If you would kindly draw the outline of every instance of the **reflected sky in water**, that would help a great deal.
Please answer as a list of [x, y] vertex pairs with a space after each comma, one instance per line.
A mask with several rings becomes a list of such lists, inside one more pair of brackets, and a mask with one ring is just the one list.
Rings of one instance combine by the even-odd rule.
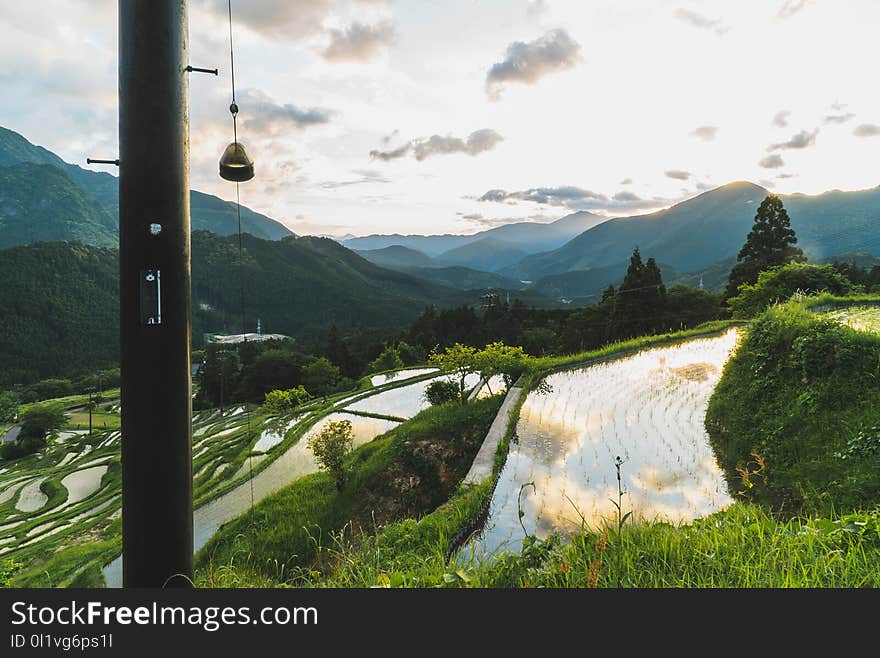
[[721, 336], [695, 340], [680, 345], [646, 350], [633, 356], [593, 366], [553, 374], [546, 379], [553, 389], [547, 395], [532, 391], [524, 402], [513, 443], [490, 506], [490, 515], [482, 537], [473, 544], [477, 554], [520, 549], [524, 534], [518, 518], [517, 497], [523, 484], [534, 481], [535, 488], [527, 487], [522, 494], [523, 522], [529, 532], [545, 538], [551, 531], [571, 532], [579, 530], [583, 522], [597, 528], [616, 513], [609, 499], [617, 496], [615, 456], [623, 458], [622, 480], [627, 493], [623, 499], [624, 511], [633, 511], [633, 516], [676, 523], [708, 515], [732, 503], [703, 424], [708, 401], [738, 338], [734, 329]]

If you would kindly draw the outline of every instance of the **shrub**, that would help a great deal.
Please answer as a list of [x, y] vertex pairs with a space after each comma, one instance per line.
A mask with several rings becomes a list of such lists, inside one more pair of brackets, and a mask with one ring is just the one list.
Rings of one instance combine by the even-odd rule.
[[320, 468], [330, 473], [335, 477], [337, 490], [342, 491], [345, 481], [344, 459], [347, 454], [353, 449], [353, 430], [352, 423], [347, 420], [329, 422], [319, 433], [311, 436], [308, 441], [308, 445], [314, 454]]
[[298, 406], [308, 401], [311, 397], [307, 390], [301, 384], [295, 388], [284, 390], [273, 390], [266, 394], [262, 407], [266, 412], [279, 415], [291, 413]]
[[369, 368], [369, 372], [382, 372], [397, 369], [403, 367], [404, 363], [397, 348], [388, 345], [383, 351], [375, 360], [370, 363]]
[[852, 283], [836, 271], [831, 265], [818, 266], [794, 262], [759, 273], [757, 282], [753, 285], [744, 284], [739, 287], [737, 296], [731, 298], [728, 302], [735, 318], [753, 318], [773, 303], [786, 301], [798, 293], [809, 294], [827, 292], [837, 295], [846, 295], [853, 291]]
[[424, 396], [427, 401], [433, 406], [437, 406], [459, 400], [459, 394], [458, 385], [454, 382], [447, 380], [437, 380], [430, 383], [426, 388]]

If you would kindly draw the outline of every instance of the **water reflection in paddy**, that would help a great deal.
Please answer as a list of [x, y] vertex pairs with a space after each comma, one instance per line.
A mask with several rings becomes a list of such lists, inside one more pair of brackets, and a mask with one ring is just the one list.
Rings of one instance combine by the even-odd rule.
[[[381, 392], [361, 400], [350, 405], [346, 408], [355, 411], [380, 414], [405, 418], [410, 418], [429, 406], [428, 402], [424, 399], [424, 393], [430, 383], [439, 379], [451, 379], [447, 375]], [[479, 383], [480, 377], [474, 373], [466, 377], [466, 388], [473, 388]]]
[[[312, 454], [307, 445], [309, 436], [320, 431], [330, 421], [349, 420], [353, 427], [355, 446], [361, 445], [394, 428], [399, 424], [393, 421], [363, 417], [342, 413], [335, 413], [327, 416], [314, 425], [306, 434], [266, 468], [222, 496], [194, 510], [193, 518], [194, 534], [194, 550], [198, 551], [223, 524], [239, 516], [251, 508], [251, 500], [255, 505], [271, 494], [303, 476], [317, 471], [318, 467]], [[103, 568], [108, 587], [122, 587], [122, 561], [121, 556]]]
[[721, 336], [695, 340], [675, 346], [647, 350], [630, 357], [549, 376], [547, 381], [553, 389], [548, 393], [530, 392], [522, 408], [516, 435], [490, 505], [490, 515], [482, 536], [473, 546], [478, 553], [520, 549], [523, 533], [518, 517], [517, 498], [522, 485], [533, 481], [536, 489], [526, 488], [522, 496], [523, 522], [529, 532], [545, 538], [551, 531], [572, 532], [581, 528], [581, 516], [594, 528], [615, 513], [609, 498], [616, 497], [615, 455], [623, 457], [624, 510], [633, 510], [635, 517], [681, 522], [716, 512], [732, 502], [712, 451], [703, 423], [709, 398], [737, 341], [735, 329]]

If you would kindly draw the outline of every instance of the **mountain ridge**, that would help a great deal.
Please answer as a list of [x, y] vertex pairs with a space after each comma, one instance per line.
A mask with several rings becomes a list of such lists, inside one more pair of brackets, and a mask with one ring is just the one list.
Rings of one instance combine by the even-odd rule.
[[[45, 147], [34, 144], [18, 133], [0, 126], [0, 169], [28, 164], [54, 167], [61, 172], [85, 194], [92, 197], [114, 220], [114, 227], [118, 219], [118, 178], [106, 172], [95, 172], [67, 162]], [[238, 219], [235, 204], [196, 190], [190, 190], [192, 230], [209, 230], [221, 235], [232, 235], [238, 232]], [[279, 222], [242, 205], [242, 230], [264, 239], [279, 239], [293, 233]], [[4, 246], [28, 243], [28, 235], [9, 235], [4, 242]], [[58, 236], [54, 239], [79, 239], [79, 235], [73, 234]], [[96, 246], [107, 246], [106, 241], [96, 243]], [[118, 225], [114, 230], [114, 235], [118, 233]]]

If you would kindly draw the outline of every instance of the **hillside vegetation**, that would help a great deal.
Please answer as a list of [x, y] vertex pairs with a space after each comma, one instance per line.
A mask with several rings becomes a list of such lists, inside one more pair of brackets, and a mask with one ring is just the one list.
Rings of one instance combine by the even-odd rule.
[[[0, 127], [0, 244], [0, 248], [52, 240], [78, 240], [94, 246], [116, 246], [118, 233], [118, 178], [107, 173], [91, 171], [65, 162], [51, 151], [33, 144], [16, 132]], [[220, 235], [237, 234], [238, 219], [235, 205], [212, 195], [192, 191], [190, 197], [192, 230], [209, 230]], [[293, 234], [280, 223], [243, 206], [241, 210], [242, 230], [263, 239], [278, 239]], [[10, 213], [10, 209], [27, 211]]]
[[196, 563], [206, 578], [215, 578], [217, 570], [231, 563], [245, 561], [248, 570], [282, 581], [299, 576], [299, 568], [321, 568], [321, 561], [332, 557], [325, 549], [334, 547], [334, 534], [343, 531], [349, 539], [372, 534], [384, 525], [406, 518], [417, 518], [434, 510], [450, 498], [467, 472], [501, 404], [501, 398], [496, 396], [461, 405], [454, 403], [428, 409], [384, 435], [358, 448], [348, 457], [346, 484], [341, 492], [337, 491], [335, 479], [330, 473], [321, 472], [306, 476], [258, 504], [253, 511], [224, 526], [199, 553]]
[[783, 513], [846, 511], [874, 507], [880, 496], [880, 336], [855, 330], [833, 321], [814, 316], [797, 303], [771, 308], [754, 321], [743, 343], [729, 363], [708, 407], [707, 424], [719, 463], [725, 471], [731, 491]]

